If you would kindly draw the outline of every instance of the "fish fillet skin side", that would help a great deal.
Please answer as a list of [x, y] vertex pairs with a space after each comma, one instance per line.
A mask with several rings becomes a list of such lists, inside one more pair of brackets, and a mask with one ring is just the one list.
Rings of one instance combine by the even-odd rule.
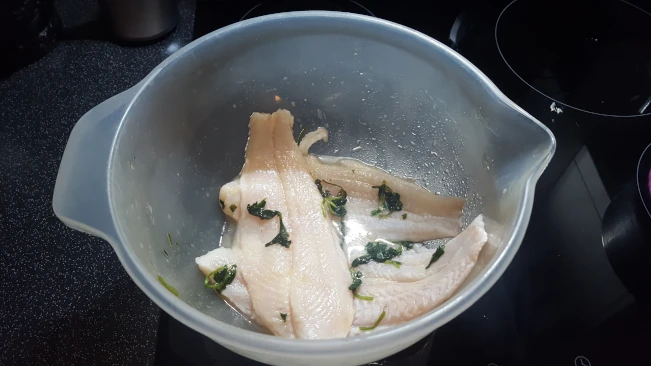
[[[236, 270], [236, 275], [232, 282], [221, 291], [220, 295], [226, 299], [241, 315], [253, 321], [257, 320], [252, 310], [251, 299], [245, 282], [239, 267]], [[226, 265], [238, 265], [240, 262], [238, 251], [234, 249], [222, 248], [218, 248], [194, 259], [202, 273], [206, 276], [220, 267]]]
[[345, 337], [350, 331], [354, 314], [353, 299], [352, 292], [347, 288], [351, 283], [347, 262], [339, 243], [332, 234], [333, 222], [322, 215], [321, 206], [322, 198], [310, 173], [309, 168], [292, 135], [293, 118], [287, 110], [279, 110], [272, 115], [272, 121], [276, 124], [273, 137], [275, 150], [274, 156], [283, 184], [287, 205], [293, 262], [292, 280], [290, 298], [294, 331], [297, 338], [318, 339]]
[[463, 232], [446, 244], [446, 253], [428, 269], [432, 274], [422, 280], [411, 282], [398, 282], [380, 278], [364, 278], [359, 290], [360, 294], [374, 297], [374, 301], [367, 301], [355, 299], [356, 312], [354, 326], [372, 326], [383, 311], [387, 313], [380, 324], [389, 325], [399, 324], [413, 319], [430, 311], [451, 297], [467, 277], [477, 260], [479, 254], [487, 239], [487, 234], [484, 228], [483, 216], [479, 215]]
[[[235, 245], [241, 252], [237, 270], [241, 270], [250, 295], [253, 309], [257, 321], [268, 328], [273, 334], [291, 338], [295, 336], [291, 320], [290, 293], [292, 266], [292, 251], [279, 245], [264, 246], [279, 233], [279, 217], [264, 220], [248, 213], [246, 206], [266, 199], [266, 209], [280, 211], [283, 217], [287, 217], [287, 208], [282, 184], [274, 158], [273, 138], [274, 127], [269, 114], [254, 113], [251, 117], [249, 125], [250, 135], [246, 150], [245, 162], [239, 179], [241, 207], [236, 210], [241, 210], [235, 235]], [[288, 314], [286, 322], [282, 320], [280, 313]], [[289, 230], [289, 225], [284, 221]]]

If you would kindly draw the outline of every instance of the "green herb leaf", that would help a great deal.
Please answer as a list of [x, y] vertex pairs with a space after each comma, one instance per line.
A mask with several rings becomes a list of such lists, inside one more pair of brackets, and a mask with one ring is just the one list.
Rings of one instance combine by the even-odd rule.
[[362, 273], [358, 271], [354, 271], [353, 268], [350, 268], [350, 272], [352, 280], [352, 284], [348, 288], [353, 292], [354, 296], [362, 300], [370, 301], [374, 300], [372, 296], [366, 296], [357, 294], [356, 291], [362, 283]]
[[157, 278], [159, 282], [160, 283], [169, 291], [173, 294], [178, 297], [178, 291], [172, 286], [166, 283], [162, 276], [158, 275]]
[[163, 250], [163, 254], [167, 257], [168, 257], [168, 254], [166, 250]]
[[358, 328], [362, 331], [367, 331], [375, 329], [380, 323], [382, 321], [386, 314], [386, 310], [383, 310], [379, 317], [376, 321], [373, 326], [369, 327], [360, 327]]
[[303, 128], [300, 132], [298, 136], [296, 141], [297, 145], [301, 145], [300, 144], [306, 133], [306, 128]]
[[278, 211], [264, 209], [266, 205], [266, 199], [263, 199], [262, 201], [247, 205], [247, 211], [252, 215], [260, 218], [264, 220], [267, 220], [272, 218], [278, 216], [280, 221], [280, 226], [279, 233], [268, 243], [264, 246], [269, 246], [274, 244], [278, 244], [284, 247], [288, 248], [291, 243], [289, 236], [284, 225], [281, 213]]
[[167, 235], [168, 242], [171, 247], [174, 246], [173, 243], [171, 236], [170, 232], [169, 234], [168, 232]]
[[289, 239], [289, 237], [285, 227], [283, 223], [282, 218], [280, 218], [280, 228], [279, 232], [269, 243], [265, 244], [265, 247], [275, 244], [278, 244], [288, 249], [291, 243]]
[[405, 220], [407, 219], [407, 213], [403, 213], [405, 214], [402, 214], [402, 219]]
[[287, 313], [280, 313], [280, 317], [282, 318], [283, 322], [286, 322], [287, 317]]
[[352, 267], [356, 267], [360, 265], [370, 263], [368, 262], [372, 261], [372, 257], [371, 256], [367, 254], [368, 255], [363, 255], [353, 260], [352, 265]]
[[386, 185], [386, 181], [383, 179], [381, 186], [372, 186], [372, 188], [378, 189], [378, 200], [379, 202], [378, 209], [372, 211], [371, 214], [373, 216], [385, 217], [396, 211], [401, 211], [403, 207], [403, 204], [400, 200], [400, 194], [393, 191], [390, 187]]
[[252, 215], [260, 218], [264, 220], [270, 219], [276, 216], [280, 216], [282, 214], [278, 211], [268, 210], [264, 209], [266, 205], [266, 199], [263, 199], [262, 201], [247, 205], [247, 211]]
[[225, 205], [224, 201], [220, 199], [219, 202], [221, 206], [222, 209], [225, 209]]
[[[316, 185], [323, 198], [321, 205], [322, 212], [324, 217], [327, 217], [326, 212], [326, 208], [334, 215], [338, 217], [342, 217], [346, 215], [347, 211], [345, 206], [347, 202], [347, 192], [339, 185], [320, 179], [315, 180]], [[336, 196], [333, 196], [330, 191], [323, 189], [322, 181], [323, 182], [340, 188]]]
[[354, 296], [362, 300], [369, 301], [373, 301], [374, 299], [374, 297], [372, 296], [368, 296], [360, 295], [356, 293], [354, 293]]
[[232, 212], [233, 212], [237, 209], [237, 205], [233, 204], [232, 203], [229, 207], [229, 208], [231, 211]]
[[[234, 265], [224, 265], [218, 268], [210, 273], [205, 277], [204, 284], [207, 288], [215, 289], [219, 294], [223, 290], [232, 282], [236, 275], [236, 271], [237, 265], [233, 264]], [[216, 283], [213, 284], [209, 283], [211, 279]]]
[[392, 264], [398, 268], [400, 267], [401, 263], [394, 261], [389, 261], [393, 258], [402, 254], [403, 249], [403, 245], [398, 245], [398, 250], [383, 242], [376, 241], [374, 242], [368, 242], [366, 245], [367, 254], [356, 258], [352, 263], [352, 267], [356, 267], [362, 264], [366, 264], [372, 261], [380, 263], [385, 263]]
[[350, 290], [354, 292], [356, 291], [358, 287], [362, 284], [362, 279], [361, 281], [362, 276], [363, 276], [361, 272], [353, 270], [353, 268], [350, 268], [350, 272], [352, 280], [352, 284], [349, 287]]
[[427, 269], [441, 257], [444, 253], [445, 245], [440, 245], [433, 254], [429, 263], [426, 267], [426, 269]]
[[388, 264], [390, 264], [399, 269], [400, 268], [402, 263], [398, 261], [388, 260], [387, 260], [383, 263]]

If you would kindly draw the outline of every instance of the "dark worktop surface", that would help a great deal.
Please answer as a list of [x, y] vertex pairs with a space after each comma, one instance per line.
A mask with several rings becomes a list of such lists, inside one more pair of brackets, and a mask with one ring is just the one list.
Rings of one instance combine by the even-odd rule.
[[[68, 364], [90, 365], [95, 364], [153, 364], [160, 309], [141, 292], [125, 272], [109, 244], [99, 239], [67, 228], [54, 215], [51, 203], [58, 167], [70, 132], [79, 118], [95, 105], [137, 83], [170, 54], [191, 41], [195, 1], [180, 1], [180, 19], [176, 29], [161, 41], [144, 46], [126, 46], [103, 40], [63, 40], [46, 56], [0, 82], [0, 239], [2, 243], [0, 295], [0, 364]], [[63, 23], [80, 22], [96, 16], [96, 1], [62, 0], [57, 4]]]

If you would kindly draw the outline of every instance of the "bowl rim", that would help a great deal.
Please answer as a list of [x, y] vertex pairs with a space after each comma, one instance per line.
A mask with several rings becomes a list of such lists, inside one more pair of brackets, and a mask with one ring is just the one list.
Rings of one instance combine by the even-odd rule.
[[[129, 247], [123, 244], [127, 241], [122, 230], [116, 226], [117, 239], [109, 238], [123, 267], [142, 291], [164, 311], [185, 325], [226, 346], [242, 351], [273, 356], [307, 357], [325, 360], [335, 354], [339, 357], [359, 355], [361, 346], [366, 350], [384, 348], [395, 343], [396, 339], [411, 339], [417, 341], [454, 318], [471, 306], [495, 284], [512, 260], [523, 239], [532, 210], [535, 184], [553, 156], [556, 146], [555, 138], [549, 129], [510, 100], [478, 69], [466, 59], [440, 42], [420, 32], [393, 22], [369, 16], [349, 13], [326, 11], [300, 11], [267, 15], [246, 20], [218, 29], [195, 40], [164, 60], [134, 87], [135, 91], [120, 121], [116, 136], [120, 135], [127, 116], [142, 92], [159, 73], [176, 60], [210, 39], [222, 37], [234, 31], [257, 24], [281, 20], [285, 22], [297, 19], [324, 19], [328, 18], [381, 26], [420, 40], [444, 53], [474, 74], [478, 82], [499, 101], [537, 125], [549, 135], [549, 153], [538, 161], [524, 185], [523, 199], [517, 207], [515, 220], [514, 235], [505, 243], [503, 251], [491, 259], [484, 270], [461, 290], [437, 308], [406, 323], [360, 336], [320, 340], [288, 339], [244, 329], [222, 322], [199, 311], [161, 287], [155, 277], [143, 266]], [[112, 191], [108, 190], [111, 215], [115, 217], [116, 209], [113, 204]], [[112, 166], [117, 144], [112, 145], [108, 166]]]

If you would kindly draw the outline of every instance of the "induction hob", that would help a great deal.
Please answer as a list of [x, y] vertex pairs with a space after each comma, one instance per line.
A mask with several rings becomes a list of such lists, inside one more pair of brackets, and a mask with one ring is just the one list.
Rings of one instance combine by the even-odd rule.
[[[612, 269], [602, 243], [601, 224], [606, 208], [615, 194], [630, 181], [637, 156], [651, 139], [645, 128], [640, 128], [633, 122], [646, 121], [645, 100], [651, 97], [651, 57], [651, 36], [634, 26], [651, 19], [637, 4], [608, 1], [584, 2], [545, 2], [546, 7], [524, 6], [522, 1], [468, 1], [461, 3], [403, 1], [384, 4], [367, 1], [242, 1], [224, 6], [221, 2], [197, 0], [194, 38], [240, 20], [268, 13], [295, 10], [337, 10], [376, 16], [414, 28], [452, 47], [476, 65], [510, 98], [552, 130], [557, 140], [556, 154], [537, 185], [534, 208], [527, 233], [517, 255], [502, 277], [475, 305], [416, 345], [378, 364], [389, 365], [600, 365], [651, 364], [645, 346], [651, 343], [651, 313], [648, 306], [638, 303]], [[156, 365], [259, 365], [224, 348], [164, 314], [161, 319], [156, 357]], [[587, 78], [605, 67], [621, 76], [609, 75], [601, 85]], [[613, 46], [623, 53], [621, 59], [611, 60], [601, 54]], [[571, 25], [573, 16], [585, 34], [575, 34], [561, 27]], [[590, 22], [599, 22], [600, 35], [586, 34]], [[626, 146], [616, 147], [603, 141], [626, 141]], [[583, 66], [591, 72], [578, 77]], [[534, 22], [531, 17], [536, 11], [540, 18]], [[585, 42], [599, 42], [599, 36], [604, 47]]]

